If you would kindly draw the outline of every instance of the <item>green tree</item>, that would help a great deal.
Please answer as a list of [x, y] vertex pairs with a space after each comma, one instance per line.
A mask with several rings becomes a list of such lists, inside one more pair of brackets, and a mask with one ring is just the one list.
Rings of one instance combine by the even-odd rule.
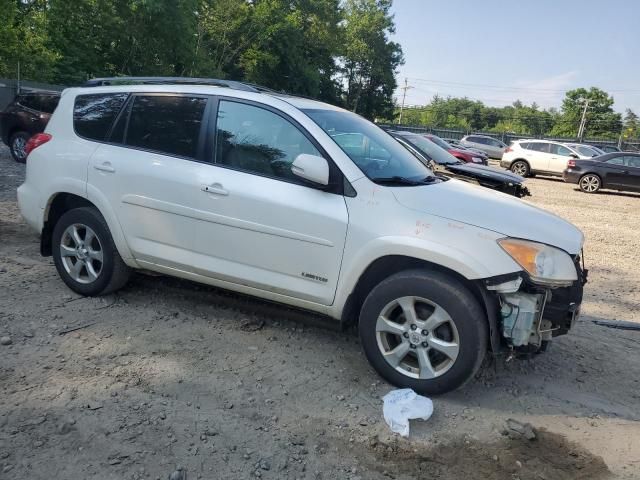
[[640, 119], [637, 114], [630, 109], [626, 109], [623, 122], [623, 136], [625, 140], [634, 139], [640, 137]]
[[25, 2], [14, 0], [0, 0], [0, 76], [17, 77], [19, 64], [21, 77], [44, 81], [48, 81], [54, 79], [53, 66], [58, 58], [58, 54], [49, 46], [49, 40], [46, 28], [46, 14], [44, 1]]
[[577, 136], [580, 122], [585, 105], [588, 100], [586, 128], [586, 136], [605, 136], [616, 137], [621, 129], [621, 115], [613, 111], [614, 99], [604, 91], [595, 87], [588, 89], [580, 88], [566, 92], [562, 105], [561, 113], [550, 134], [556, 136], [573, 138]]
[[346, 0], [344, 7], [345, 30], [344, 35], [344, 48], [341, 55], [341, 62], [345, 89], [344, 102], [347, 108], [369, 118], [393, 116], [393, 106], [392, 96], [396, 85], [395, 75], [397, 67], [404, 62], [400, 45], [388, 39], [388, 35], [395, 32], [395, 26], [390, 11], [392, 0]]

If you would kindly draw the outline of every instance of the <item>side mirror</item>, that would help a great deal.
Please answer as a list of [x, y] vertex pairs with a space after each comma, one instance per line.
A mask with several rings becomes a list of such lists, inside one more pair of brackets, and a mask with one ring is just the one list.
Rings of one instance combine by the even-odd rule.
[[319, 156], [307, 154], [301, 154], [296, 157], [291, 167], [291, 170], [294, 175], [310, 182], [323, 186], [327, 186], [329, 182], [329, 165], [326, 159]]

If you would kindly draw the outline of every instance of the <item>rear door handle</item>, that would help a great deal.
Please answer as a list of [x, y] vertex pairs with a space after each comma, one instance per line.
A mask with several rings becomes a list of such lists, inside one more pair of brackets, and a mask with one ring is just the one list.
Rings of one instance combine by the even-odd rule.
[[211, 185], [203, 185], [201, 186], [201, 190], [205, 192], [223, 196], [225, 196], [229, 195], [229, 191], [223, 188], [223, 186], [219, 183], [215, 183]]
[[110, 162], [103, 162], [102, 164], [94, 165], [94, 169], [110, 173], [114, 173], [116, 171], [114, 167], [112, 166]]

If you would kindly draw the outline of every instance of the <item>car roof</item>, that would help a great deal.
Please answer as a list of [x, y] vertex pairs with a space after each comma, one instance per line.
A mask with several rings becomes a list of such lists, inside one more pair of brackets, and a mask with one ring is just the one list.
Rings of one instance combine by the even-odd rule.
[[312, 99], [290, 95], [269, 90], [256, 90], [241, 88], [236, 88], [224, 85], [188, 83], [164, 83], [160, 84], [148, 83], [139, 83], [141, 84], [109, 85], [75, 87], [65, 90], [76, 94], [76, 95], [96, 93], [113, 93], [124, 92], [139, 93], [143, 92], [152, 93], [169, 93], [212, 95], [226, 95], [232, 97], [244, 98], [246, 94], [263, 95], [283, 101], [299, 109], [309, 109], [346, 111], [342, 108]]

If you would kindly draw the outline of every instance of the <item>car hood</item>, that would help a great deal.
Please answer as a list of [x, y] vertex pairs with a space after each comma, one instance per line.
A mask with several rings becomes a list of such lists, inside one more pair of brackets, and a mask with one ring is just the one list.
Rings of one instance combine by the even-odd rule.
[[507, 170], [503, 170], [483, 165], [467, 163], [465, 164], [457, 164], [443, 165], [446, 169], [455, 173], [459, 173], [480, 178], [485, 178], [508, 183], [513, 183], [522, 184], [525, 180], [524, 178]]
[[401, 187], [393, 188], [394, 195], [399, 203], [408, 208], [454, 221], [490, 230], [506, 236], [530, 240], [547, 244], [560, 248], [573, 255], [580, 252], [584, 239], [582, 232], [569, 222], [553, 214], [527, 203], [512, 196], [457, 180], [450, 180], [436, 184], [417, 187]]

